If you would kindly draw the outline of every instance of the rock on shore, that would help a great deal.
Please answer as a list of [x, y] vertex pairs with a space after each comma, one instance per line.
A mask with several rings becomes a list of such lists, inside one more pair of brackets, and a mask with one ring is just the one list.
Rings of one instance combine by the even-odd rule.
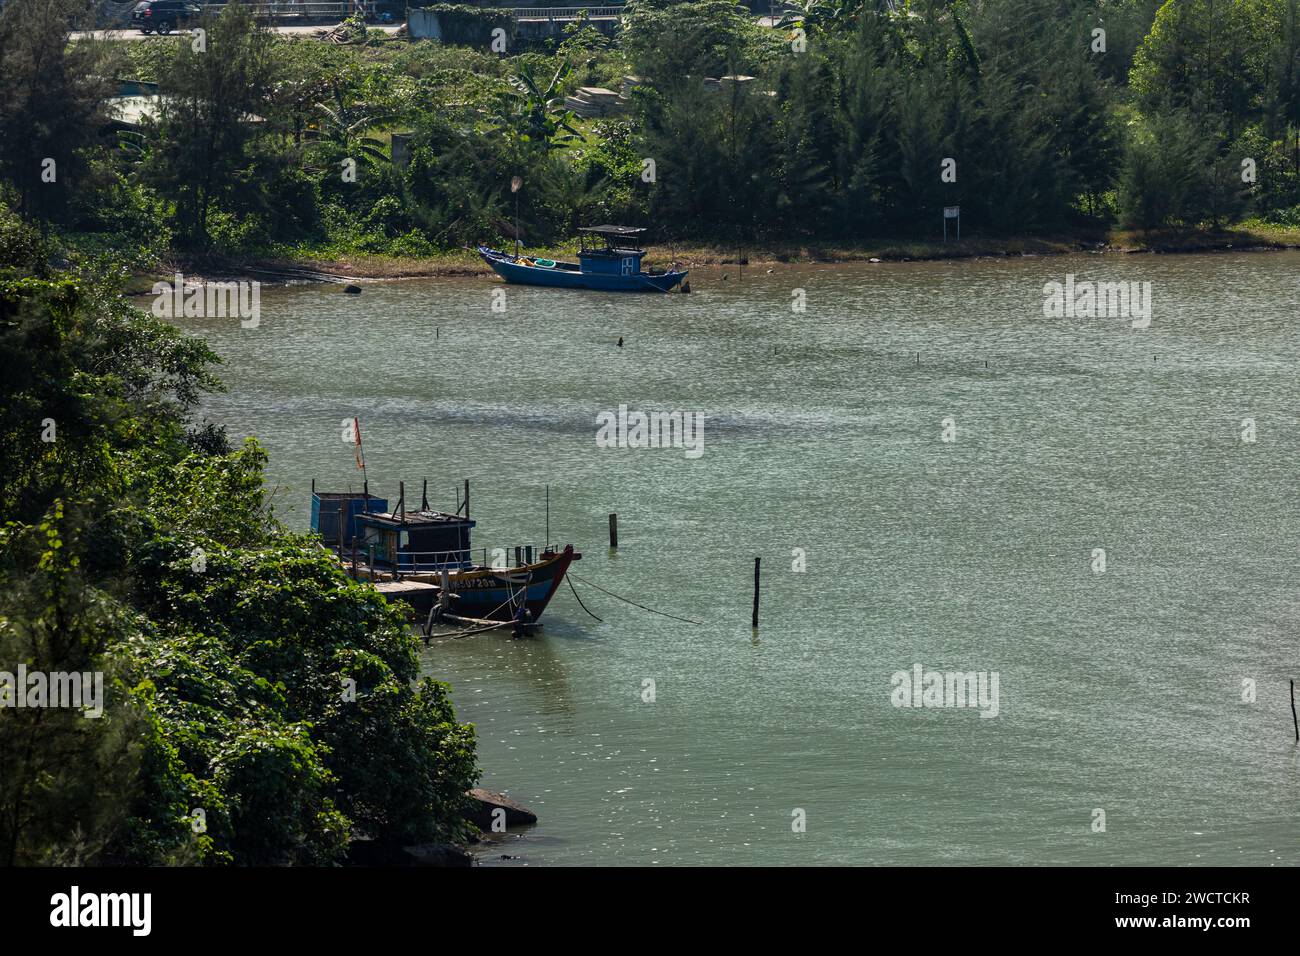
[[494, 819], [494, 811], [498, 809], [504, 810], [504, 818], [507, 829], [519, 826], [535, 824], [537, 820], [537, 815], [516, 801], [500, 793], [480, 788], [476, 788], [466, 792], [471, 802], [465, 814], [466, 818], [477, 825], [482, 831], [491, 832]]

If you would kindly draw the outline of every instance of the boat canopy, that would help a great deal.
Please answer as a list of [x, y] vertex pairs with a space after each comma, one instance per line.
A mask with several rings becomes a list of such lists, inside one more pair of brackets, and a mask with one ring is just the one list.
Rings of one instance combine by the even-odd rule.
[[[634, 239], [646, 231], [644, 227], [633, 227], [614, 225], [599, 225], [579, 228], [580, 238], [580, 254], [584, 256], [601, 255], [605, 256], [614, 255], [635, 254], [638, 258], [645, 252]], [[604, 238], [603, 245], [594, 237]]]
[[614, 225], [597, 225], [599, 226], [580, 227], [578, 231], [581, 232], [616, 237], [629, 237], [646, 231], [645, 227], [634, 227]]

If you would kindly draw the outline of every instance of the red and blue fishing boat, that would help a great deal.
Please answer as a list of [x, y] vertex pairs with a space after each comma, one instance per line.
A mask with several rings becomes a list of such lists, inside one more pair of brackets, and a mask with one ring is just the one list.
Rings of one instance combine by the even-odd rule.
[[317, 492], [313, 481], [311, 528], [353, 578], [373, 583], [383, 594], [408, 603], [422, 617], [436, 606], [446, 619], [474, 622], [505, 622], [525, 620], [534, 626], [560, 587], [571, 563], [582, 558], [571, 544], [520, 545], [506, 548], [473, 548], [470, 537], [476, 523], [469, 516], [469, 489], [466, 481], [464, 501], [453, 514], [429, 508], [426, 483], [420, 508], [407, 510], [404, 485], [397, 504], [390, 509], [387, 500], [368, 493], [368, 487], [359, 492]]
[[477, 250], [487, 264], [508, 282], [528, 285], [608, 291], [650, 291], [669, 292], [685, 280], [688, 270], [643, 271], [641, 261], [647, 251], [640, 246], [637, 237], [646, 230], [638, 227], [601, 225], [579, 229], [580, 249], [577, 263], [511, 254], [480, 245]]

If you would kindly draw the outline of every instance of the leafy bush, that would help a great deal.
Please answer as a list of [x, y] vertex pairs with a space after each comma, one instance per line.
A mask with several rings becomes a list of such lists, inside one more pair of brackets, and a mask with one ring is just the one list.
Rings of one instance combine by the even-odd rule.
[[[68, 709], [8, 711], [0, 729], [0, 864], [339, 864], [358, 835], [393, 844], [462, 838], [464, 791], [477, 780], [473, 729], [456, 721], [446, 686], [419, 677], [418, 642], [401, 613], [371, 588], [352, 581], [312, 539], [283, 532], [269, 512], [264, 493], [265, 452], [252, 440], [231, 453], [219, 428], [187, 429], [186, 417], [204, 391], [217, 387], [208, 347], [123, 304], [112, 288], [28, 279], [0, 283], [0, 361], [15, 372], [0, 383], [0, 464], [11, 477], [0, 500], [0, 670], [14, 671], [21, 660], [51, 671], [102, 671], [107, 698], [99, 721]], [[59, 438], [41, 443], [39, 422], [52, 414]]]

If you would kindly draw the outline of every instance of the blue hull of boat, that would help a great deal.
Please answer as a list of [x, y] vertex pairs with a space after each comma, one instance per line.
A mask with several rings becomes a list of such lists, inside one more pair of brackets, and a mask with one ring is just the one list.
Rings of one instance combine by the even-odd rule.
[[593, 273], [522, 265], [513, 261], [511, 257], [495, 250], [480, 246], [478, 250], [483, 259], [508, 282], [538, 286], [606, 291], [639, 292], [653, 291], [668, 292], [684, 280], [688, 273], [684, 270], [658, 274], [638, 273], [623, 275]]

